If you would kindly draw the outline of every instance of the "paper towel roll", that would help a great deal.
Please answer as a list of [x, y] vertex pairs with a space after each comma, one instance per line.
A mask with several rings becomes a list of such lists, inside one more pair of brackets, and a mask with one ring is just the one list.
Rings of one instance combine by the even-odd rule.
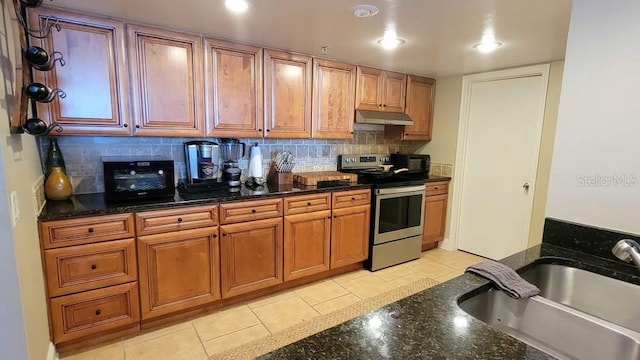
[[263, 176], [262, 153], [260, 147], [256, 144], [251, 147], [250, 151], [249, 172], [249, 176], [255, 178], [262, 178]]

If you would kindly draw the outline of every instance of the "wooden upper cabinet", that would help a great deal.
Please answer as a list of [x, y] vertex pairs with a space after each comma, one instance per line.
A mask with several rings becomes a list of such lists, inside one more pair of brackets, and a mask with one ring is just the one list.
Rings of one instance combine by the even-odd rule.
[[265, 71], [264, 75], [265, 97], [265, 137], [278, 138], [311, 138], [311, 103], [312, 81], [312, 58], [308, 56], [272, 50], [264, 50], [264, 63]]
[[125, 59], [124, 22], [98, 17], [65, 12], [47, 8], [40, 7], [29, 10], [29, 20], [31, 28], [38, 29], [43, 27], [47, 17], [54, 16], [59, 20], [60, 31], [53, 30], [49, 36], [43, 39], [31, 38], [32, 44], [42, 47], [51, 55], [55, 52], [60, 52], [64, 58], [65, 66], [57, 63], [51, 71], [33, 71], [35, 81], [45, 84], [53, 89], [60, 88], [67, 94], [65, 98], [57, 98], [49, 103], [38, 103], [38, 116], [48, 123], [57, 122], [64, 128], [60, 134], [101, 134], [124, 135], [130, 134], [128, 80]]
[[206, 136], [217, 137], [262, 137], [264, 120], [263, 111], [262, 62], [262, 48], [238, 44], [230, 42], [205, 38], [205, 92], [206, 114]]
[[383, 99], [383, 111], [388, 112], [396, 112], [401, 113], [405, 111], [405, 103], [407, 87], [407, 75], [399, 73], [385, 71], [384, 74]]
[[380, 111], [382, 107], [382, 91], [384, 80], [383, 71], [378, 69], [357, 66], [357, 73], [356, 109], [361, 110], [367, 110]]
[[202, 61], [202, 41], [200, 36], [135, 25], [127, 25], [130, 69], [133, 94], [133, 112], [135, 127], [133, 134], [151, 136], [204, 136]]
[[326, 139], [349, 139], [353, 137], [354, 112], [354, 99], [356, 79], [356, 66], [327, 60], [313, 59], [313, 72], [314, 76], [313, 89], [312, 137]]
[[391, 112], [404, 112], [407, 83], [407, 75], [393, 72], [385, 71], [377, 69], [358, 66], [357, 71], [356, 110], [369, 110]]
[[432, 137], [432, 130], [436, 80], [412, 75], [408, 75], [407, 85], [406, 114], [414, 121], [414, 125], [410, 126], [387, 126], [385, 130], [385, 137], [392, 139], [409, 140], [422, 140], [429, 141]]

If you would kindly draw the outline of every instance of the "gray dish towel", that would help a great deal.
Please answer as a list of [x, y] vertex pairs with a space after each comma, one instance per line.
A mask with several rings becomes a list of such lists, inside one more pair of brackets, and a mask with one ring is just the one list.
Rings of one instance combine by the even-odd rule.
[[514, 270], [507, 266], [498, 262], [492, 261], [488, 261], [467, 267], [466, 272], [472, 273], [488, 279], [497, 285], [500, 289], [504, 291], [510, 296], [517, 299], [529, 298], [539, 294], [540, 290], [534, 285], [528, 282], [518, 275]]

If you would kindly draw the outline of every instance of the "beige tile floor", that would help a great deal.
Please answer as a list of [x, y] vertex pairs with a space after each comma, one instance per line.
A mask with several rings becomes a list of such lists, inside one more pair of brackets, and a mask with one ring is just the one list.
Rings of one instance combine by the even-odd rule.
[[483, 258], [463, 252], [435, 249], [423, 253], [420, 259], [375, 272], [361, 270], [338, 276], [322, 281], [264, 297], [224, 309], [214, 313], [117, 342], [62, 358], [66, 360], [134, 360], [151, 359], [155, 360], [206, 359], [212, 355], [267, 336], [291, 326], [351, 305], [363, 299], [406, 285], [424, 278], [431, 278], [441, 283], [462, 274], [467, 266], [483, 261]]

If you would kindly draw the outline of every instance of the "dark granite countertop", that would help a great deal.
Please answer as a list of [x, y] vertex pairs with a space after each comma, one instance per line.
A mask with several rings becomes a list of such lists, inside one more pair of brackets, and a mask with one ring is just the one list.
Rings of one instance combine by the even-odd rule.
[[212, 203], [236, 201], [292, 195], [306, 194], [310, 193], [363, 188], [369, 188], [371, 185], [357, 184], [337, 184], [323, 187], [296, 185], [283, 185], [267, 184], [256, 189], [251, 189], [242, 184], [238, 192], [231, 192], [226, 189], [207, 192], [180, 195], [177, 191], [173, 198], [144, 201], [138, 201], [111, 203], [105, 201], [104, 193], [74, 195], [69, 201], [48, 201], [39, 217], [40, 221], [57, 220], [78, 217], [122, 213], [136, 211], [143, 211], [181, 206], [199, 205]]
[[[472, 274], [465, 274], [456, 278], [406, 298], [262, 356], [262, 359], [474, 359], [555, 359], [549, 355], [506, 334], [474, 318], [458, 307], [458, 301], [485, 290], [492, 285], [485, 280]], [[515, 269], [525, 269], [537, 263], [558, 263], [580, 268], [634, 283], [640, 284], [640, 275], [634, 267], [553, 245], [543, 243], [501, 261]]]
[[[316, 186], [267, 184], [257, 189], [251, 189], [243, 185], [238, 192], [231, 192], [227, 190], [220, 190], [208, 192], [181, 195], [177, 191], [173, 198], [147, 201], [140, 201], [109, 203], [105, 201], [104, 193], [74, 195], [71, 199], [64, 201], [48, 201], [38, 218], [41, 221], [49, 221], [88, 216], [102, 215], [159, 209], [181, 206], [199, 205], [211, 203], [236, 201], [310, 193], [363, 188], [370, 188], [369, 184], [333, 184], [320, 187]], [[431, 176], [425, 182], [450, 181], [451, 177]]]

